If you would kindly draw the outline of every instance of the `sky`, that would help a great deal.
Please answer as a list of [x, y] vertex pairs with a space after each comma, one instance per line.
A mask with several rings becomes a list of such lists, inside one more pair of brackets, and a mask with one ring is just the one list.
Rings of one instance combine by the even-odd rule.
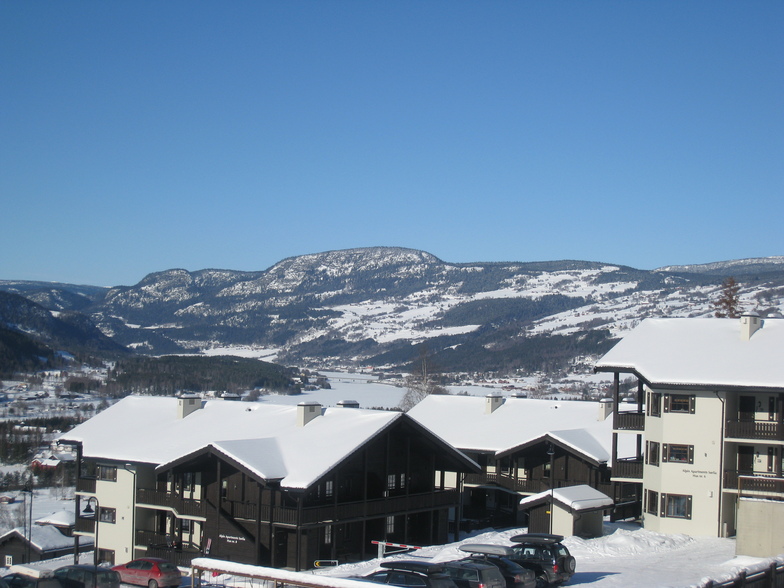
[[135, 284], [149, 273], [174, 268], [261, 271], [290, 256], [356, 247], [395, 246], [424, 250], [447, 262], [584, 260], [623, 264], [641, 269], [784, 254], [784, 4], [779, 0], [608, 1], [316, 0], [201, 2], [8, 0], [0, 6], [0, 278], [110, 286]]

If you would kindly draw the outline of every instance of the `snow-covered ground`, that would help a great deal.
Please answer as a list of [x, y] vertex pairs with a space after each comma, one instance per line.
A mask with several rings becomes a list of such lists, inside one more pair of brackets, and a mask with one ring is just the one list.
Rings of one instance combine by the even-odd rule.
[[[576, 537], [568, 537], [563, 541], [577, 561], [577, 570], [567, 586], [589, 586], [593, 588], [682, 588], [705, 585], [709, 580], [720, 581], [734, 578], [743, 568], [751, 572], [767, 568], [772, 561], [784, 562], [784, 554], [776, 560], [746, 557], [735, 557], [735, 541], [731, 539], [707, 538], [694, 538], [684, 535], [664, 535], [642, 529], [636, 525], [625, 523], [606, 523], [604, 537], [586, 540]], [[526, 529], [512, 529], [499, 532], [479, 532], [453, 544], [427, 547], [418, 551], [393, 556], [385, 559], [420, 559], [437, 562], [458, 559], [467, 555], [458, 549], [462, 543], [482, 543], [510, 545], [508, 538]], [[342, 565], [320, 573], [332, 576], [344, 577], [365, 575], [378, 567], [380, 560], [375, 559], [362, 563]]]

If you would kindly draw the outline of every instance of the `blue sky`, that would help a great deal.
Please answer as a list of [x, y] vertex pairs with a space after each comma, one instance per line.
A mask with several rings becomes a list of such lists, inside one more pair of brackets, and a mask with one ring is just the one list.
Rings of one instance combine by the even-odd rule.
[[610, 262], [642, 268], [784, 254], [784, 5], [783, 1], [470, 1], [454, 0], [186, 2], [119, 1], [29, 2], [0, 2], [0, 251], [0, 279], [32, 279], [112, 286], [134, 284], [150, 272], [173, 268], [262, 270], [289, 256], [377, 244], [422, 249], [450, 262], [577, 259]]

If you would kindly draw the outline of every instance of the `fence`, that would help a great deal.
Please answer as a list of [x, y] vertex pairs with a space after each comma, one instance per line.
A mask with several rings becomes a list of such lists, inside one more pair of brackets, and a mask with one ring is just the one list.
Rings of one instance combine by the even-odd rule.
[[733, 579], [721, 582], [709, 581], [705, 584], [705, 588], [784, 588], [784, 563], [778, 563], [773, 562], [767, 569], [756, 572], [749, 573], [747, 570], [743, 570]]

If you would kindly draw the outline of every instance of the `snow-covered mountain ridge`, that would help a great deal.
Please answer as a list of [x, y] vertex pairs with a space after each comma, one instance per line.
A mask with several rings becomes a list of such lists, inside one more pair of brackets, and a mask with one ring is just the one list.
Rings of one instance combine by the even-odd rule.
[[146, 353], [198, 352], [213, 348], [238, 346], [275, 349], [279, 361], [325, 365], [403, 366], [418, 355], [410, 346], [424, 341], [440, 366], [447, 370], [558, 369], [579, 357], [599, 354], [642, 319], [649, 316], [711, 316], [723, 279], [732, 274], [741, 286], [742, 307], [769, 316], [784, 310], [784, 257], [729, 261], [697, 266], [671, 266], [654, 270], [641, 270], [613, 264], [580, 261], [448, 263], [422, 251], [388, 246], [311, 254], [285, 259], [264, 271], [254, 272], [209, 269], [192, 272], [176, 269], [151, 274], [135, 285], [85, 292], [84, 286], [69, 298], [67, 285], [46, 288], [18, 282], [0, 282], [0, 288], [21, 293], [55, 311], [78, 294], [79, 310], [90, 316], [102, 332], [122, 344]]

